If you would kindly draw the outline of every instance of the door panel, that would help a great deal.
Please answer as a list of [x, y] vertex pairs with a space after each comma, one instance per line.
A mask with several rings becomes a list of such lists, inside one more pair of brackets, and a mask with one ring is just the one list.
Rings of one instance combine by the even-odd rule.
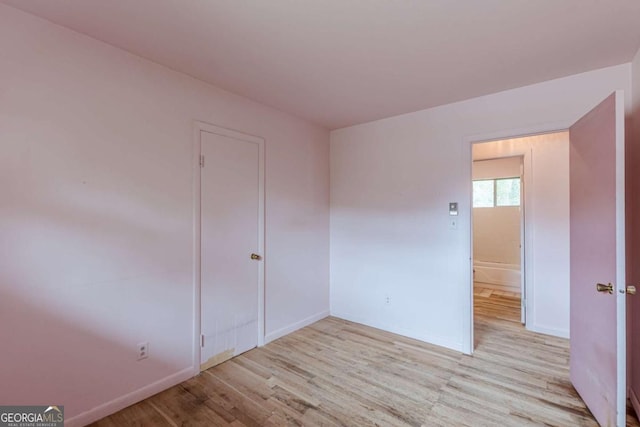
[[[570, 130], [570, 303], [571, 310], [570, 331], [570, 376], [573, 384], [599, 423], [604, 426], [624, 425], [626, 393], [625, 386], [625, 330], [624, 313], [625, 293], [618, 293], [617, 285], [624, 290], [625, 282], [624, 212], [624, 111], [621, 92], [616, 92], [574, 124]], [[613, 294], [596, 291], [596, 283], [613, 284]]]
[[250, 259], [252, 253], [259, 254], [260, 210], [259, 158], [260, 146], [256, 143], [202, 131], [201, 136], [201, 151], [204, 156], [204, 166], [201, 170], [201, 330], [204, 340], [201, 352], [201, 369], [206, 369], [258, 345], [258, 317], [259, 261]]

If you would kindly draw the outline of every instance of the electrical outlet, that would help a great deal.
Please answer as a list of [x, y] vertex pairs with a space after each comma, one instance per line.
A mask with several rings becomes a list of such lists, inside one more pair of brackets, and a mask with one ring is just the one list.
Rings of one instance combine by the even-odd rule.
[[148, 342], [142, 342], [137, 344], [137, 351], [138, 355], [137, 356], [137, 360], [142, 360], [148, 358], [149, 354], [149, 346]]
[[385, 297], [385, 304], [390, 304], [390, 297], [391, 296], [387, 295]]

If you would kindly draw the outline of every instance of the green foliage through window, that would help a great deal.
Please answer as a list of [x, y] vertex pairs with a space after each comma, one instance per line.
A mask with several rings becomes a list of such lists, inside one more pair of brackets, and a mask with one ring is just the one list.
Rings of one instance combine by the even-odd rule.
[[473, 207], [519, 206], [521, 198], [520, 193], [520, 178], [503, 178], [499, 179], [477, 180], [473, 181]]
[[473, 181], [473, 207], [494, 207], [494, 198], [495, 194], [494, 185], [494, 180], [479, 180], [477, 181]]

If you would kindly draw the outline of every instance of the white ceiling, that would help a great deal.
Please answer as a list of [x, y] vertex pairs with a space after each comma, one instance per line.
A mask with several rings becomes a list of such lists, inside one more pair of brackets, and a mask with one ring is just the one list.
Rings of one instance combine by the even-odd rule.
[[333, 129], [456, 101], [629, 61], [640, 46], [640, 0], [1, 0], [8, 4], [234, 92]]

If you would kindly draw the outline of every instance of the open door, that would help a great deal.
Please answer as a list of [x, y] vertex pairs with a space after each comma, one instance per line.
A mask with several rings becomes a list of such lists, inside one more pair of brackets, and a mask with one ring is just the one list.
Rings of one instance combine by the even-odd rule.
[[626, 284], [625, 270], [624, 107], [622, 91], [617, 91], [570, 127], [570, 377], [574, 386], [601, 426], [625, 426], [626, 396], [626, 335], [625, 312]]

